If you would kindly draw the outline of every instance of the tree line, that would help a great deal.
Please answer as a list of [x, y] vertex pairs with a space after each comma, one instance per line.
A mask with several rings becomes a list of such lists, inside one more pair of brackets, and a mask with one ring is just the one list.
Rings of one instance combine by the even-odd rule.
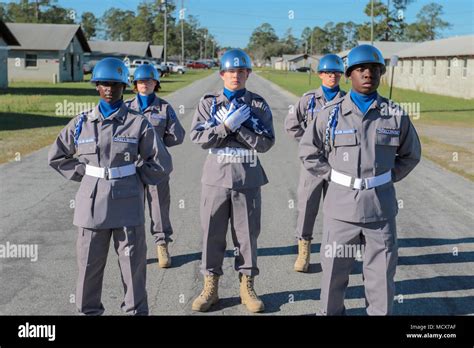
[[[248, 42], [247, 49], [252, 55], [254, 59], [261, 61], [268, 59], [273, 56], [280, 56], [284, 54], [294, 54], [298, 53], [319, 54], [336, 53], [354, 47], [359, 40], [370, 41], [371, 37], [371, 24], [370, 20], [371, 10], [370, 0], [363, 11], [369, 17], [369, 21], [358, 25], [352, 21], [335, 23], [330, 21], [323, 26], [305, 27], [300, 38], [295, 38], [290, 28], [280, 39], [270, 23], [264, 23], [254, 30]], [[423, 6], [416, 16], [416, 21], [412, 23], [406, 23], [405, 12], [409, 4], [416, 0], [391, 0], [386, 3], [379, 0], [374, 0], [373, 14], [374, 18], [374, 29], [373, 37], [374, 41], [402, 41], [419, 42], [438, 38], [440, 31], [450, 27], [449, 23], [442, 20], [443, 9], [441, 5], [434, 3], [430, 3]]]
[[5, 22], [32, 23], [81, 24], [82, 28], [87, 39], [103, 39], [115, 41], [147, 41], [155, 45], [164, 45], [164, 32], [165, 12], [167, 21], [167, 55], [181, 55], [181, 33], [183, 29], [185, 57], [189, 59], [208, 58], [214, 57], [219, 49], [216, 39], [207, 28], [201, 26], [195, 17], [177, 9], [175, 1], [169, 0], [164, 5], [161, 0], [143, 2], [138, 5], [136, 11], [122, 9], [113, 7], [104, 12], [102, 16], [98, 17], [91, 12], [83, 12], [79, 18], [74, 9], [61, 7], [57, 4], [57, 0], [39, 0], [33, 1], [21, 0], [16, 3], [8, 3], [0, 2], [0, 18]]

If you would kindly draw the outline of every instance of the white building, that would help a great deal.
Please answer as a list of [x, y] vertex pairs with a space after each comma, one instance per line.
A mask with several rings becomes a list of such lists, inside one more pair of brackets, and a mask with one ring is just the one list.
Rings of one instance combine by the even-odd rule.
[[82, 81], [83, 75], [84, 52], [90, 52], [89, 46], [80, 25], [64, 24], [42, 24], [20, 23], [6, 23], [8, 28], [16, 38], [21, 46], [10, 46], [8, 56], [8, 77], [9, 81], [54, 81], [58, 82], [77, 81]]
[[394, 72], [394, 86], [404, 88], [411, 89], [424, 92], [464, 98], [474, 98], [474, 35], [469, 35], [423, 42], [413, 47], [402, 50], [397, 53], [399, 60]]

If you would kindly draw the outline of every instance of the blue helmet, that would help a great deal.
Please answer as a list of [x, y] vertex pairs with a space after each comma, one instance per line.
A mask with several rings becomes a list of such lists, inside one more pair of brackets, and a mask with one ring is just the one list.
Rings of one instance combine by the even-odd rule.
[[338, 55], [334, 54], [327, 54], [321, 58], [319, 62], [317, 71], [320, 72], [337, 72], [344, 73], [344, 64], [342, 60]]
[[250, 70], [252, 70], [251, 60], [247, 53], [240, 49], [232, 49], [226, 52], [225, 52], [220, 61], [220, 71], [224, 71], [232, 69], [244, 68]]
[[159, 82], [160, 80], [159, 74], [157, 70], [153, 65], [149, 64], [142, 64], [135, 70], [133, 79], [134, 81], [143, 80], [155, 80]]
[[365, 44], [354, 47], [348, 54], [347, 59], [347, 67], [345, 73], [346, 76], [349, 76], [354, 66], [361, 64], [369, 63], [373, 63], [381, 65], [381, 72], [383, 75], [386, 71], [385, 62], [382, 54], [375, 46]]
[[115, 58], [109, 57], [101, 60], [96, 64], [93, 70], [91, 82], [105, 81], [120, 82], [128, 85], [128, 77], [129, 73], [128, 69], [122, 60]]

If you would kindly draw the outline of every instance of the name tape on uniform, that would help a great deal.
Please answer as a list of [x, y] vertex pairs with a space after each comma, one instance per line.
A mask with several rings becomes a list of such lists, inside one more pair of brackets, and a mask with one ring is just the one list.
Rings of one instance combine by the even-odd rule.
[[335, 135], [342, 134], [352, 134], [356, 133], [356, 129], [349, 129], [345, 130], [337, 130], [335, 131]]
[[78, 146], [80, 144], [84, 144], [96, 142], [96, 138], [82, 138], [84, 139], [79, 139], [77, 142]]
[[378, 134], [394, 135], [399, 136], [400, 134], [400, 130], [398, 129], [393, 129], [381, 128], [377, 128], [376, 130]]
[[113, 140], [115, 142], [130, 143], [134, 144], [138, 144], [138, 140], [137, 138], [121, 137], [114, 137]]
[[167, 118], [167, 116], [165, 115], [151, 115], [152, 120], [153, 119], [162, 120]]

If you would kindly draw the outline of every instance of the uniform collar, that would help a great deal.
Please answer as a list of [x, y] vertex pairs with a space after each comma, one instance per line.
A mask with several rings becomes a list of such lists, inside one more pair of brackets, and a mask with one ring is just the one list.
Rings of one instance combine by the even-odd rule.
[[[162, 104], [162, 100], [156, 94], [155, 97], [153, 101], [143, 112], [152, 110], [153, 109], [161, 110]], [[130, 108], [139, 112], [141, 111], [139, 105], [137, 96], [135, 95], [134, 97], [126, 101]]]
[[128, 113], [129, 110], [125, 103], [123, 103], [117, 111], [106, 118], [100, 113], [99, 107], [98, 103], [96, 106], [89, 115], [88, 118], [89, 121], [97, 121], [112, 120], [116, 120], [122, 123], [124, 122], [125, 118], [125, 117]]
[[[357, 106], [353, 103], [350, 97], [350, 92], [344, 95], [341, 99], [342, 99], [341, 110], [342, 115], [346, 115], [354, 111], [355, 110], [359, 110]], [[385, 99], [379, 94], [377, 94], [377, 99], [376, 97], [375, 103], [372, 104], [367, 111], [373, 108], [377, 108], [378, 110], [382, 110], [382, 106], [385, 101]], [[334, 101], [337, 97], [337, 96], [333, 99]]]
[[[225, 103], [229, 103], [229, 101], [225, 95], [224, 92], [224, 90], [222, 89], [215, 94], [217, 104]], [[243, 96], [237, 99], [239, 99], [239, 100], [243, 99], [244, 103], [248, 105], [251, 105], [252, 97], [251, 91], [250, 93], [248, 89], [247, 88]]]

